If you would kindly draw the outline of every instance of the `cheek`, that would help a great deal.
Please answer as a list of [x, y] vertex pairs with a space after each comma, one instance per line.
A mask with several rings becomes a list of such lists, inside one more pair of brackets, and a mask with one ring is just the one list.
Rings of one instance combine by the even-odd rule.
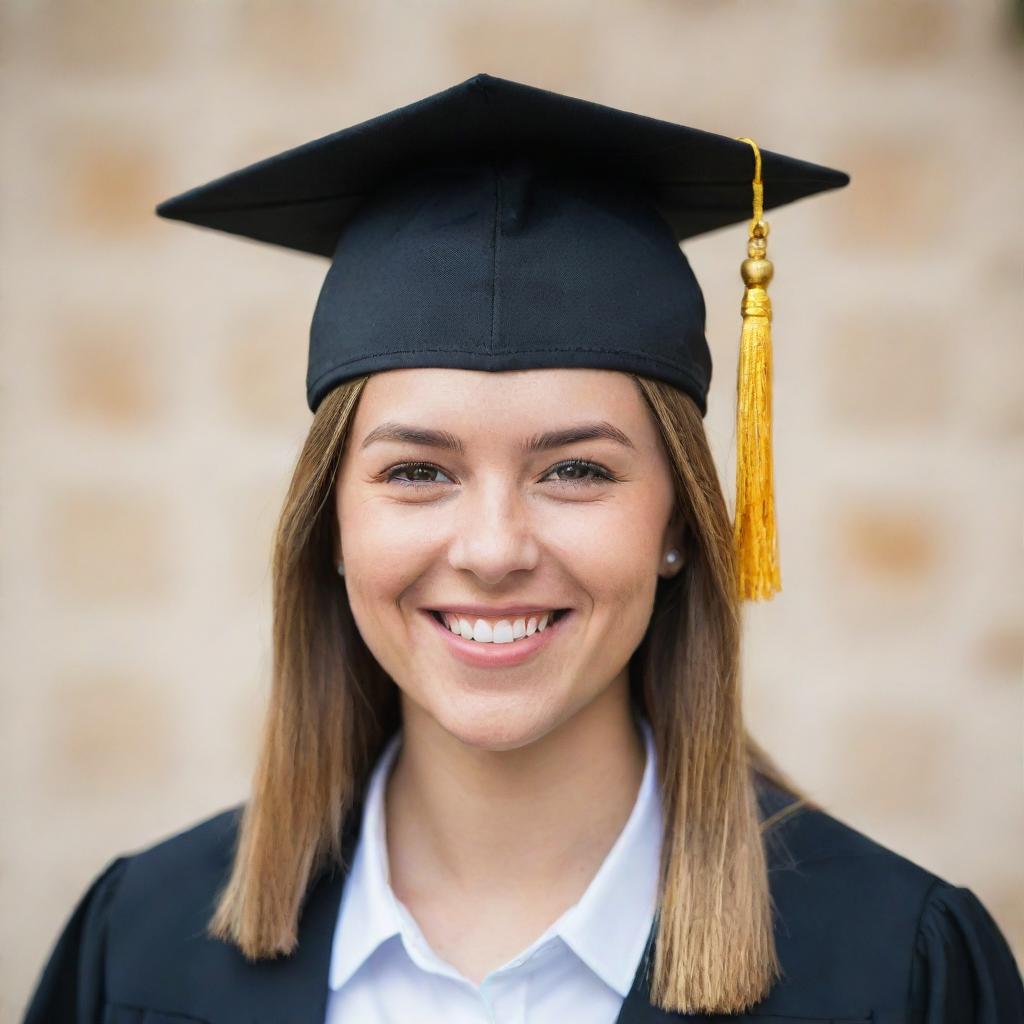
[[577, 586], [585, 592], [591, 602], [596, 627], [607, 635], [612, 632], [626, 646], [638, 644], [646, 631], [656, 595], [663, 526], [642, 508], [633, 508], [625, 515], [606, 516], [601, 520], [580, 523], [559, 556], [573, 575]]
[[647, 587], [653, 590], [652, 576], [658, 563], [662, 526], [642, 509], [631, 505], [619, 507], [609, 506], [582, 506], [550, 520], [547, 541], [550, 552], [593, 594], [630, 602]]
[[594, 613], [600, 626], [627, 645], [639, 643], [646, 629], [653, 607], [656, 591], [657, 577], [652, 558], [647, 551], [640, 551], [635, 544], [616, 551], [605, 549], [602, 558], [594, 562], [593, 568], [583, 582], [594, 603]]
[[391, 576], [403, 565], [412, 566], [424, 553], [424, 539], [438, 535], [439, 520], [430, 516], [429, 510], [404, 507], [369, 497], [355, 488], [344, 493], [338, 505], [338, 523], [342, 547], [348, 564], [349, 559], [365, 573]]
[[344, 499], [339, 506], [339, 526], [342, 550], [346, 568], [346, 585], [350, 606], [358, 627], [372, 647], [387, 643], [396, 626], [395, 616], [400, 614], [398, 603], [404, 594], [429, 568], [433, 556], [423, 539], [437, 533], [436, 527], [426, 528], [423, 520], [405, 510], [389, 510], [374, 502], [360, 500]]

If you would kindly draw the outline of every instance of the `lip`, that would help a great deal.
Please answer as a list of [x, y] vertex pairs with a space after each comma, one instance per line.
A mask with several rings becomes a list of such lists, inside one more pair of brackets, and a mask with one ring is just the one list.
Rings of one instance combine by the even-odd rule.
[[573, 620], [576, 611], [570, 608], [561, 618], [545, 627], [543, 631], [536, 630], [532, 635], [505, 644], [482, 643], [464, 638], [451, 632], [444, 624], [437, 621], [429, 609], [420, 609], [428, 622], [448, 642], [450, 652], [463, 663], [476, 667], [505, 667], [518, 665], [530, 658], [562, 633], [565, 626]]
[[523, 605], [499, 607], [490, 607], [481, 605], [463, 604], [439, 606], [425, 610], [451, 613], [485, 618], [495, 618], [512, 617], [536, 614], [543, 615], [544, 612], [561, 610], [559, 606], [547, 604]]

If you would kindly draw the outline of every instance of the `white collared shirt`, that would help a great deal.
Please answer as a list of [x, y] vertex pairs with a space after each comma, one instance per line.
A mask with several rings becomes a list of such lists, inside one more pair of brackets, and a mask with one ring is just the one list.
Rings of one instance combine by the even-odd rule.
[[360, 835], [344, 890], [333, 940], [326, 1024], [521, 1024], [614, 1023], [631, 985], [647, 942], [655, 913], [662, 826], [653, 740], [649, 724], [641, 719], [647, 759], [638, 794], [627, 822], [581, 898], [529, 946], [476, 985], [433, 951], [415, 920], [390, 887], [383, 804], [386, 781], [401, 742], [401, 729], [388, 743], [375, 766], [367, 790]]

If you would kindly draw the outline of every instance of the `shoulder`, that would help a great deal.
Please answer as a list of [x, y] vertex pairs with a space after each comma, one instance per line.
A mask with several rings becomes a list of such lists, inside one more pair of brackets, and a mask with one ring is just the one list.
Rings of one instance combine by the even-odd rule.
[[[772, 825], [770, 818], [793, 800], [775, 789], [761, 796], [767, 826], [764, 833], [770, 886], [775, 911], [776, 941], [784, 974], [765, 1005], [790, 1014], [861, 1017], [891, 1013], [894, 1020], [915, 1020], [942, 995], [951, 1002], [947, 1016], [935, 1015], [935, 1021], [989, 1021], [989, 1017], [969, 1015], [973, 993], [988, 983], [1010, 1016], [990, 1018], [992, 1022], [1024, 1018], [1024, 991], [1014, 959], [994, 920], [970, 889], [953, 883], [816, 805], [801, 806]], [[959, 994], [950, 994], [951, 978], [961, 977]]]
[[774, 787], [761, 789], [759, 797], [764, 814], [763, 828], [770, 873], [792, 873], [803, 877], [849, 879], [862, 876], [876, 882], [887, 881], [892, 890], [889, 894], [901, 900], [917, 900], [929, 886], [944, 880], [939, 875], [857, 828], [844, 819], [813, 803], [800, 803]]
[[201, 982], [199, 966], [236, 959], [235, 950], [207, 938], [204, 932], [218, 893], [229, 873], [243, 804], [222, 811], [146, 847], [114, 857], [92, 880], [64, 924], [38, 979], [24, 1018], [25, 1024], [48, 1024], [57, 1020], [82, 1023], [109, 1019], [105, 1008], [112, 1000], [135, 1006], [177, 1006], [185, 977]]
[[139, 901], [145, 901], [145, 909], [150, 910], [163, 899], [177, 903], [190, 896], [205, 900], [211, 895], [210, 890], [225, 881], [234, 856], [240, 820], [244, 805], [240, 804], [212, 815], [139, 849], [123, 854], [115, 907], [120, 911], [140, 910]]
[[125, 854], [108, 911], [107, 960], [110, 991], [126, 1003], [161, 1005], [154, 993], [166, 987], [166, 998], [171, 1001], [182, 976], [195, 976], [201, 966], [235, 959], [235, 949], [206, 935], [207, 926], [232, 867], [243, 804], [221, 811], [138, 850]]
[[230, 874], [243, 804], [221, 811], [145, 846], [125, 852], [113, 860], [93, 883], [87, 895], [96, 906], [93, 913], [103, 911], [103, 923], [111, 953], [122, 951], [131, 959], [131, 950], [141, 950], [170, 934], [201, 930], [212, 913], [217, 895]]

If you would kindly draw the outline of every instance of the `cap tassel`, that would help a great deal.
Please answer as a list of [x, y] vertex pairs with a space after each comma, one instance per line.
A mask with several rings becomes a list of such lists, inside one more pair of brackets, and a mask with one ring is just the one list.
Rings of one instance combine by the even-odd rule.
[[750, 223], [747, 259], [742, 262], [741, 274], [746, 287], [741, 305], [742, 327], [737, 383], [737, 464], [734, 539], [737, 556], [739, 598], [749, 600], [768, 599], [782, 588], [778, 560], [773, 484], [771, 398], [772, 383], [771, 304], [766, 288], [772, 277], [773, 265], [766, 257], [768, 226], [763, 219], [763, 191], [760, 150], [750, 138], [739, 138], [754, 148], [755, 172], [753, 183], [753, 217]]

